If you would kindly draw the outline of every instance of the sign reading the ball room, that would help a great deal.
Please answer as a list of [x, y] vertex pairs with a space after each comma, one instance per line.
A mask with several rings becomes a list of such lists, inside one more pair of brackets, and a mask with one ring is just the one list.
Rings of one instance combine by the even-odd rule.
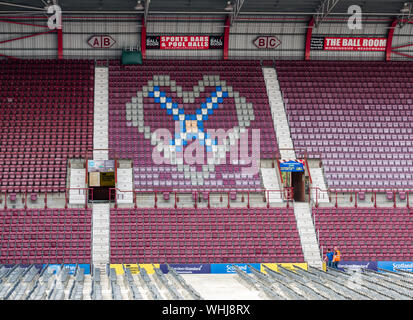
[[172, 36], [156, 35], [154, 36], [147, 36], [146, 41], [146, 48], [149, 49], [174, 50], [196, 50], [219, 49], [223, 49], [223, 36], [203, 35], [179, 36]]
[[313, 37], [311, 40], [311, 50], [341, 51], [386, 51], [387, 38], [372, 38], [332, 37]]

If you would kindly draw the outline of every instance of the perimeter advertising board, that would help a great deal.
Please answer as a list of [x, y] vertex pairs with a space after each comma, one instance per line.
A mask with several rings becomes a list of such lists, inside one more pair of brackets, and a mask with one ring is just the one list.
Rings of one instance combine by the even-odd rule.
[[173, 50], [200, 50], [219, 49], [223, 49], [224, 39], [223, 35], [193, 35], [183, 36], [161, 35], [152, 35], [146, 37], [146, 49]]
[[317, 37], [312, 37], [310, 46], [312, 50], [337, 51], [386, 51], [387, 38], [366, 38], [344, 37], [323, 37], [315, 36]]

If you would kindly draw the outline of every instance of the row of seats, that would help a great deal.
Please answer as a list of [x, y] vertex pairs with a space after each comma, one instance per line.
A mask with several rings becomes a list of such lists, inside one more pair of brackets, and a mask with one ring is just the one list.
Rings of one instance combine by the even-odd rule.
[[[11, 192], [18, 192], [29, 186], [29, 191], [39, 192], [41, 189], [53, 192], [63, 192], [66, 185], [66, 176], [67, 158], [82, 158], [87, 150], [92, 148], [93, 138], [94, 63], [87, 60], [76, 63], [70, 60], [56, 61], [18, 60], [18, 61], [0, 61], [0, 77], [5, 85], [0, 88], [0, 110], [2, 114], [0, 122], [0, 145], [2, 149], [0, 165], [0, 187], [5, 187]], [[41, 161], [35, 164], [31, 161]]]
[[[160, 91], [179, 105], [184, 107], [186, 115], [195, 115], [197, 109], [219, 88], [227, 90], [226, 85], [239, 93], [239, 97], [225, 97], [221, 103], [205, 117], [197, 121], [196, 130], [221, 129], [227, 130], [244, 125], [247, 130], [260, 129], [260, 157], [264, 159], [274, 158], [277, 151], [276, 138], [261, 68], [257, 61], [239, 62], [214, 62], [205, 67], [205, 62], [192, 61], [169, 61], [159, 60], [146, 62], [140, 66], [121, 66], [119, 62], [111, 61], [109, 65], [109, 142], [110, 156], [133, 158], [134, 167], [153, 167], [151, 133], [158, 128], [167, 128], [175, 136], [175, 120], [154, 97], [150, 97], [148, 91], [154, 81], [159, 81]], [[180, 179], [168, 173], [149, 180], [135, 173], [134, 178], [135, 188], [144, 189], [191, 187], [215, 188], [220, 185], [229, 188], [238, 188], [242, 186], [253, 188], [258, 188], [262, 185], [258, 175], [247, 181], [237, 178], [218, 178], [210, 176], [211, 171], [201, 167], [200, 171]], [[229, 168], [235, 166], [239, 171], [247, 165], [239, 162], [230, 164], [227, 160], [226, 164], [215, 164], [214, 170], [230, 172]], [[208, 163], [208, 157], [212, 153], [207, 146], [204, 150], [204, 164]], [[187, 86], [183, 90], [194, 91], [194, 94], [176, 91], [177, 86]], [[249, 138], [248, 149], [251, 154], [254, 141]], [[220, 81], [225, 81], [225, 85], [215, 86]], [[180, 174], [179, 170], [175, 169], [173, 173]], [[193, 99], [191, 103], [184, 99]], [[183, 150], [187, 148], [184, 143]], [[195, 96], [198, 91], [199, 97]]]
[[91, 227], [92, 209], [5, 209], [0, 211], [1, 216], [0, 223], [0, 264], [47, 263], [91, 263]]
[[317, 231], [319, 235], [319, 242], [324, 251], [335, 246], [339, 246], [344, 260], [353, 261], [386, 260], [397, 260], [408, 261], [413, 259], [413, 243], [411, 240], [411, 235], [413, 231], [413, 211], [407, 208], [381, 208], [377, 209], [371, 208], [313, 208], [313, 214]]
[[[405, 160], [413, 160], [408, 132], [413, 120], [412, 99], [399, 98], [412, 91], [396, 84], [400, 82], [410, 83], [408, 74], [413, 73], [413, 64], [405, 62], [366, 63], [339, 61], [330, 62], [310, 61], [276, 61], [276, 68], [291, 130], [294, 147], [299, 149], [304, 148], [313, 156], [322, 157], [325, 170], [327, 186], [331, 188], [370, 188], [378, 186], [388, 187], [409, 188], [413, 179], [413, 167], [407, 167], [409, 170], [400, 175], [379, 174], [373, 176], [353, 175], [354, 159], [385, 159], [391, 162], [401, 159]], [[376, 161], [375, 165], [370, 163], [360, 164], [367, 171], [379, 166]], [[317, 88], [318, 92], [311, 95], [305, 90], [309, 88]], [[381, 83], [390, 89], [383, 90], [374, 84]], [[395, 110], [403, 110], [403, 116], [392, 112]], [[330, 161], [335, 159], [345, 160], [337, 164]], [[346, 71], [356, 71], [357, 74], [342, 74]], [[376, 96], [386, 91], [387, 98]], [[356, 91], [352, 88], [363, 88], [363, 92]], [[370, 98], [365, 97], [367, 88]], [[380, 79], [377, 78], [376, 72], [380, 72]], [[337, 167], [342, 167], [338, 175]], [[324, 91], [325, 86], [332, 90]], [[360, 148], [367, 145], [372, 148]], [[344, 176], [350, 177], [345, 181]], [[341, 114], [334, 114], [335, 110]], [[394, 70], [404, 70], [399, 72]]]
[[293, 210], [286, 208], [262, 208], [249, 211], [245, 208], [217, 209], [119, 209], [111, 209], [111, 263], [138, 261], [149, 263], [179, 260], [180, 263], [207, 262], [275, 262], [303, 261], [303, 256]]

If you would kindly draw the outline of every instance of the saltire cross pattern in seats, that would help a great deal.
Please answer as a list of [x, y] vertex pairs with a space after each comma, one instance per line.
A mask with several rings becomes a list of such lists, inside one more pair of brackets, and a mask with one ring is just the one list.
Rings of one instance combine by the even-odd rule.
[[197, 108], [195, 114], [185, 114], [184, 108], [177, 103], [172, 101], [172, 98], [166, 96], [166, 92], [160, 90], [160, 86], [154, 86], [153, 91], [148, 91], [148, 96], [154, 99], [154, 102], [160, 104], [161, 109], [166, 109], [168, 115], [172, 115], [174, 121], [179, 121], [179, 132], [175, 132], [175, 136], [170, 142], [170, 144], [177, 152], [182, 151], [182, 147], [187, 145], [188, 141], [192, 141], [194, 139], [198, 139], [200, 145], [205, 146], [207, 152], [212, 151], [212, 146], [217, 144], [217, 139], [211, 139], [210, 134], [204, 132], [204, 121], [208, 120], [208, 116], [213, 114], [214, 110], [219, 107], [218, 103], [223, 103], [223, 98], [228, 97], [228, 92], [222, 90], [222, 86], [215, 86], [215, 92], [211, 92], [211, 96], [206, 98], [206, 102], [201, 103], [201, 108]]

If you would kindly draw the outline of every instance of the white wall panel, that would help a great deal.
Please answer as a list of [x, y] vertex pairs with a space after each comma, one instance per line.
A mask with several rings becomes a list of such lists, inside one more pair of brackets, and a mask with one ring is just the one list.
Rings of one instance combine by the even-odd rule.
[[[256, 17], [242, 18], [234, 22], [230, 32], [229, 45], [229, 58], [235, 58], [270, 59], [302, 59], [304, 56], [305, 38], [307, 22], [301, 17], [282, 18], [278, 17], [265, 17]], [[282, 42], [276, 49], [259, 49], [254, 44], [255, 39], [260, 36], [275, 36]]]
[[[78, 56], [94, 58], [95, 57], [120, 58], [122, 49], [130, 47], [140, 47], [140, 32], [141, 34], [140, 20], [127, 19], [118, 20], [108, 19], [106, 20], [99, 20], [95, 21], [91, 20], [83, 21], [64, 21], [63, 25], [64, 35], [63, 39], [64, 47], [64, 56], [68, 57], [73, 56]], [[110, 35], [116, 42], [111, 48], [105, 49], [93, 48], [88, 44], [88, 40], [95, 35]]]

